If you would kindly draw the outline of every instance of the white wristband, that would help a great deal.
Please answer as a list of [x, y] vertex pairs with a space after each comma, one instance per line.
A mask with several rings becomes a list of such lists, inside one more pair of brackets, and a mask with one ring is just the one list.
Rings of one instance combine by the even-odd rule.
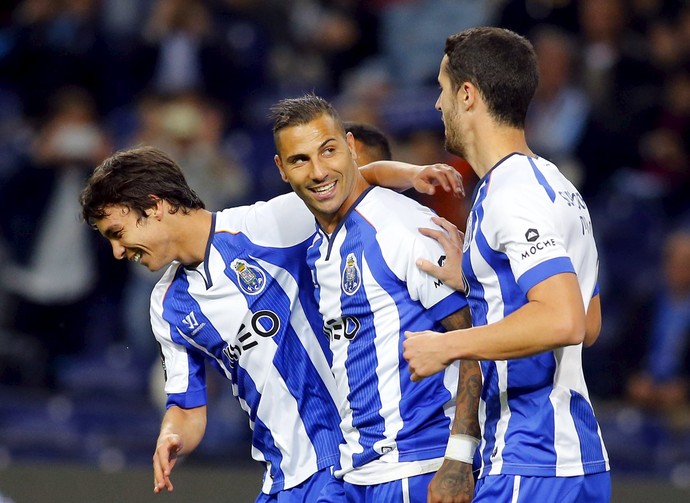
[[452, 434], [449, 438], [446, 449], [445, 458], [471, 464], [473, 461], [475, 451], [480, 442], [480, 440], [469, 435], [461, 434]]

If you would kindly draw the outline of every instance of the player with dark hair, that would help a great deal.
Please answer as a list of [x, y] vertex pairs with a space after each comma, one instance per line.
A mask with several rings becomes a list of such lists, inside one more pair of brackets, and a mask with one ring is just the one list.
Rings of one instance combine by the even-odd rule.
[[472, 316], [472, 328], [444, 333], [421, 331], [407, 334], [404, 353], [416, 380], [433, 375], [457, 360], [481, 360], [472, 372], [481, 373], [482, 386], [479, 406], [456, 421], [481, 425], [481, 439], [451, 438], [454, 451], [463, 456], [473, 454], [478, 443], [479, 476], [474, 502], [607, 502], [610, 497], [609, 460], [589, 397], [582, 369], [582, 348], [596, 340], [602, 323], [597, 283], [598, 257], [588, 208], [580, 194], [553, 164], [532, 152], [526, 142], [524, 128], [526, 112], [538, 83], [537, 61], [533, 48], [525, 38], [502, 28], [474, 28], [448, 37], [438, 77], [441, 91], [435, 107], [443, 114], [447, 150], [465, 159], [481, 179], [476, 187], [463, 241], [452, 224], [438, 220], [450, 234], [431, 229], [424, 232], [441, 240], [448, 256], [444, 268], [423, 260], [420, 268], [467, 294]]
[[[332, 104], [312, 94], [280, 101], [272, 107], [274, 121], [275, 161], [281, 174], [316, 217], [317, 233], [307, 254], [325, 333], [329, 340], [344, 442], [340, 445], [340, 458], [334, 481], [325, 488], [324, 502], [340, 497], [349, 502], [426, 502], [429, 482], [442, 463], [456, 405], [458, 366], [454, 365], [422, 383], [413, 383], [401, 351], [404, 330], [442, 330], [469, 326], [469, 315], [464, 297], [418, 269], [414, 263], [420, 255], [434, 261], [443, 261], [442, 246], [419, 233], [418, 228], [432, 225], [433, 212], [409, 198], [389, 190], [370, 186], [357, 170], [354, 135], [347, 131]], [[471, 466], [457, 465], [471, 479]]]
[[355, 149], [357, 156], [357, 165], [365, 165], [377, 160], [392, 160], [392, 154], [389, 140], [385, 134], [377, 127], [369, 123], [350, 121], [344, 121], [345, 130], [353, 134], [355, 141]]
[[[114, 153], [96, 168], [81, 192], [82, 217], [110, 241], [115, 259], [128, 259], [155, 271], [169, 265], [151, 295], [151, 323], [161, 351], [166, 378], [167, 410], [163, 418], [153, 460], [154, 492], [173, 491], [170, 474], [178, 458], [193, 451], [204, 436], [206, 425], [206, 367], [207, 363], [232, 383], [232, 391], [250, 418], [252, 430], [252, 456], [267, 467], [259, 502], [312, 502], [331, 478], [331, 468], [337, 461], [338, 445], [342, 439], [326, 340], [321, 333], [321, 319], [313, 295], [311, 277], [305, 263], [306, 252], [314, 234], [313, 217], [294, 194], [280, 196], [268, 201], [211, 213], [188, 185], [177, 163], [163, 152], [148, 146]], [[410, 176], [415, 174], [415, 184], [421, 187], [439, 182], [440, 166], [420, 168], [405, 164], [389, 182], [400, 189], [410, 188]], [[442, 184], [452, 186], [458, 182], [449, 166]], [[371, 167], [363, 167], [363, 174], [370, 176]], [[387, 174], [397, 172], [387, 165]]]

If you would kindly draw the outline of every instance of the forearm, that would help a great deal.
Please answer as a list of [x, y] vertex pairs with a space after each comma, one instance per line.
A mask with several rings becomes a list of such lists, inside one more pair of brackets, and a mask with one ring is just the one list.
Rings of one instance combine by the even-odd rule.
[[412, 188], [415, 175], [421, 170], [420, 166], [398, 161], [377, 161], [360, 167], [360, 172], [370, 185], [383, 186], [400, 192]]
[[460, 363], [460, 373], [458, 381], [455, 416], [452, 427], [451, 433], [468, 435], [475, 438], [480, 438], [481, 433], [478, 418], [478, 409], [482, 386], [482, 379], [480, 366], [477, 361], [463, 360]]
[[182, 448], [178, 454], [183, 455], [188, 454], [194, 450], [200, 443], [205, 433], [206, 423], [206, 406], [199, 407], [191, 409], [183, 409], [176, 406], [172, 406], [166, 412], [162, 421], [159, 439], [169, 435], [176, 435], [180, 437]]
[[583, 343], [585, 347], [591, 347], [596, 341], [600, 333], [602, 325], [600, 296], [596, 295], [591, 300], [587, 311], [585, 335]]

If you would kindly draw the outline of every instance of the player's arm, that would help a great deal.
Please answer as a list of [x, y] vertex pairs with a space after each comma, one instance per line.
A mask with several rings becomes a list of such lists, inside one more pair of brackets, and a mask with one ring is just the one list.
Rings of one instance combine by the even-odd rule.
[[482, 360], [503, 360], [520, 358], [571, 345], [582, 343], [585, 335], [586, 317], [577, 279], [575, 273], [561, 273], [550, 277], [533, 286], [527, 293], [528, 303], [496, 323], [441, 334], [429, 331], [412, 333], [406, 332], [407, 339], [404, 343], [404, 357], [408, 360], [413, 380], [418, 380], [440, 371], [453, 361], [459, 359]]
[[[478, 410], [482, 379], [479, 364], [475, 361], [460, 361], [460, 370], [457, 391], [455, 416], [451, 431], [451, 437], [444, 462], [430, 483], [428, 490], [428, 503], [438, 503], [451, 501], [455, 503], [468, 503], [472, 500], [474, 491], [474, 480], [472, 472], [472, 459], [475, 450], [471, 446], [479, 443], [480, 429], [478, 418]], [[472, 325], [469, 307], [466, 307], [442, 321], [445, 328], [449, 330], [468, 328]]]
[[172, 405], [166, 412], [162, 421], [161, 428], [153, 458], [154, 482], [154, 493], [158, 493], [166, 489], [170, 492], [174, 490], [170, 478], [171, 471], [180, 457], [190, 453], [198, 446], [205, 433], [207, 419], [205, 406], [189, 409], [185, 409]]
[[586, 348], [592, 346], [596, 341], [600, 333], [602, 325], [602, 317], [600, 295], [598, 294], [591, 298], [587, 311], [585, 334], [583, 344]]
[[413, 188], [418, 192], [426, 194], [434, 194], [438, 185], [446, 192], [450, 192], [459, 197], [465, 197], [461, 174], [449, 165], [440, 163], [429, 165], [417, 165], [396, 161], [377, 161], [360, 167], [360, 172], [369, 184], [386, 187], [401, 192]]

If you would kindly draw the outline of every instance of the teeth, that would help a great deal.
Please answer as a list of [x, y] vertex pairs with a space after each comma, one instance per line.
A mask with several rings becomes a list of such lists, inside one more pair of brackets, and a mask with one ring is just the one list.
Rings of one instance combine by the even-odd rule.
[[133, 261], [137, 263], [140, 263], [141, 259], [141, 253], [139, 252], [137, 252], [132, 258]]
[[322, 193], [326, 192], [330, 190], [334, 187], [335, 183], [336, 182], [333, 182], [329, 184], [328, 185], [312, 189], [318, 193]]

